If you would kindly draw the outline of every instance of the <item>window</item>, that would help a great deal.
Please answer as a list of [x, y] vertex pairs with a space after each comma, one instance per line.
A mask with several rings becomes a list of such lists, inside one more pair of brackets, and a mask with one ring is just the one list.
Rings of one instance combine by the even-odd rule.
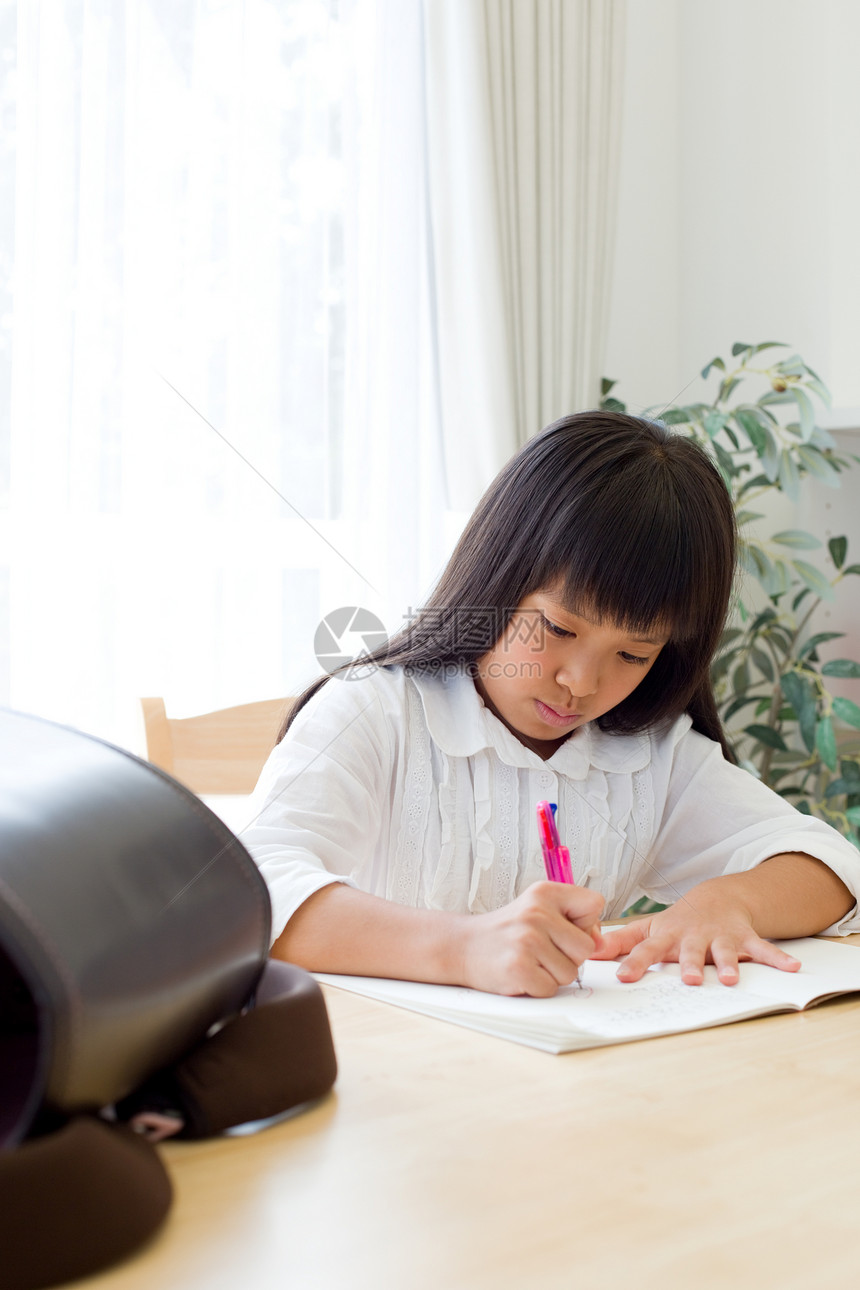
[[318, 673], [312, 638], [321, 615], [342, 604], [367, 604], [393, 631], [442, 563], [441, 540], [427, 520], [439, 498], [423, 316], [423, 179], [420, 8], [410, 0], [127, 0], [123, 5], [25, 0], [0, 7], [3, 66], [0, 265], [12, 287], [0, 305], [0, 388], [6, 420], [0, 457], [0, 701], [138, 747], [136, 697], [162, 693], [178, 714], [295, 691]]

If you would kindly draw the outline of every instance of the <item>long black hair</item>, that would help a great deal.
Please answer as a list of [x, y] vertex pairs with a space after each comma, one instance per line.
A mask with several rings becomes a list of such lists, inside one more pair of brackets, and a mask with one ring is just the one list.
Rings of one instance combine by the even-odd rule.
[[[652, 667], [628, 698], [597, 720], [601, 730], [633, 734], [689, 713], [695, 728], [720, 744], [731, 759], [710, 682], [710, 666], [727, 616], [735, 567], [736, 527], [731, 499], [720, 474], [702, 448], [659, 423], [602, 409], [560, 418], [525, 444], [492, 482], [471, 517], [431, 597], [412, 621], [363, 662], [384, 666], [399, 665], [426, 673], [458, 666], [471, 667], [498, 642], [517, 607], [530, 593], [551, 587], [566, 606], [643, 636], [656, 627], [671, 634]], [[329, 678], [317, 679], [294, 703], [281, 733], [281, 738], [298, 711]]]

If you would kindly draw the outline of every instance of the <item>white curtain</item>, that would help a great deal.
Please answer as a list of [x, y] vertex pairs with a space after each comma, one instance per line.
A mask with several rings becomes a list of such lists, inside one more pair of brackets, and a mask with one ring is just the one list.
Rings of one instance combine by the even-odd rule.
[[0, 11], [0, 701], [140, 748], [137, 697], [160, 693], [177, 715], [295, 691], [319, 672], [313, 637], [322, 616], [343, 605], [369, 607], [392, 632], [424, 598], [476, 496], [521, 441], [553, 416], [594, 398], [611, 230], [617, 85], [613, 62], [621, 0], [23, 0]]
[[361, 603], [375, 607], [389, 631], [395, 631], [423, 598], [440, 571], [449, 547], [441, 447], [439, 438], [428, 307], [427, 182], [422, 68], [423, 38], [420, 0], [377, 0], [361, 29], [363, 42], [356, 62], [360, 70], [361, 136], [348, 151], [357, 160], [355, 216], [349, 227], [356, 243], [349, 249], [346, 306], [354, 340], [348, 355], [346, 396], [347, 422], [352, 431], [345, 445], [345, 471], [349, 481], [347, 517], [355, 563], [372, 575], [373, 588], [360, 585]]
[[3, 9], [3, 254], [14, 287], [0, 312], [3, 376], [11, 383], [0, 461], [0, 701], [139, 747], [137, 697], [161, 693], [179, 714], [295, 691], [319, 672], [313, 638], [321, 616], [342, 605], [367, 605], [393, 631], [443, 558], [427, 509], [435, 504], [434, 461], [423, 397], [421, 246], [425, 216], [420, 0], [22, 0]]
[[558, 416], [597, 403], [605, 340], [614, 231], [623, 66], [624, 0], [425, 0], [427, 119], [439, 393], [449, 495], [455, 508], [469, 509], [492, 476], [525, 439]]

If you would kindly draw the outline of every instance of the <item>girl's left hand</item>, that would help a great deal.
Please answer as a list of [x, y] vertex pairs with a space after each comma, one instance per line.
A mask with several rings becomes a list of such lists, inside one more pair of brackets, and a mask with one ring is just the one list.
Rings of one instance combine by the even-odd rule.
[[738, 961], [755, 961], [786, 971], [798, 971], [801, 962], [755, 932], [749, 912], [740, 901], [720, 892], [718, 879], [697, 886], [664, 911], [649, 915], [603, 934], [601, 947], [590, 957], [604, 961], [625, 955], [616, 975], [623, 982], [637, 982], [651, 965], [661, 962], [679, 962], [682, 980], [689, 985], [703, 984], [705, 963], [715, 964], [721, 984], [734, 985], [739, 980]]

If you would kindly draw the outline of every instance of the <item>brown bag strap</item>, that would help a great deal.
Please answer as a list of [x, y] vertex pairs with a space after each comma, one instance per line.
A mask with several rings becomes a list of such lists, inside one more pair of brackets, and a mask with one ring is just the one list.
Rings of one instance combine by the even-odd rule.
[[268, 960], [256, 992], [255, 1005], [199, 1044], [179, 1063], [147, 1080], [136, 1092], [118, 1104], [117, 1113], [121, 1120], [136, 1120], [148, 1110], [176, 1115], [182, 1126], [176, 1135], [185, 1139], [213, 1136], [231, 1127], [276, 1116], [322, 1096], [332, 1087], [338, 1070], [325, 1004], [320, 987], [308, 973], [284, 962]]
[[12, 1290], [35, 1290], [102, 1270], [139, 1247], [164, 1222], [173, 1197], [170, 1180], [154, 1148], [123, 1126], [111, 1126], [93, 1117], [79, 1117], [47, 1136], [28, 1141], [16, 1149], [0, 1154], [0, 1261], [3, 1285]]
[[[123, 1124], [111, 1125], [94, 1117], [78, 1117], [60, 1129], [0, 1155], [0, 1263], [4, 1290], [36, 1290], [101, 1270], [134, 1251], [161, 1225], [171, 1205], [170, 1181], [154, 1147]], [[322, 991], [312, 977], [291, 965], [269, 960], [259, 984], [254, 1005], [197, 1045], [183, 1061], [151, 1080], [116, 1107], [120, 1118], [133, 1118], [150, 1108], [179, 1114], [183, 1120], [182, 1138], [205, 1137], [247, 1122], [269, 1119], [324, 1095], [333, 1084], [338, 1069]]]

